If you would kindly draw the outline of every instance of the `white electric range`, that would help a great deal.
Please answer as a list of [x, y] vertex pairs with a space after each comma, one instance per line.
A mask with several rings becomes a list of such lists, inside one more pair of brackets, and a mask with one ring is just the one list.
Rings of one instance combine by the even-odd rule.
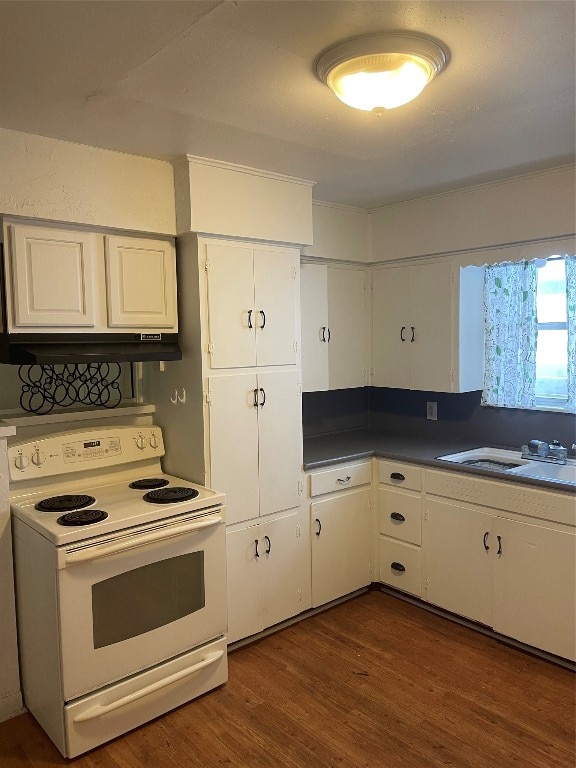
[[225, 495], [162, 472], [161, 462], [164, 451], [162, 431], [157, 427], [116, 426], [55, 434], [9, 446], [10, 500], [13, 524], [18, 625], [24, 702], [63, 754], [72, 758], [213, 688], [227, 680], [226, 635]]

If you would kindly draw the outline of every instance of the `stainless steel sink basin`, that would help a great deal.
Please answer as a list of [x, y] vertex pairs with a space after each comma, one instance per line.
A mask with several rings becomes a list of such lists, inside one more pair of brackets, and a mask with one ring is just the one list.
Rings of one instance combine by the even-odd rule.
[[443, 460], [479, 468], [490, 469], [523, 476], [544, 479], [576, 486], [576, 461], [570, 458], [565, 465], [552, 462], [539, 461], [522, 458], [520, 451], [484, 447], [438, 457]]
[[521, 467], [531, 462], [521, 458], [521, 453], [516, 451], [483, 447], [470, 450], [438, 457], [439, 459], [481, 468], [494, 469], [501, 471], [509, 471], [515, 468]]

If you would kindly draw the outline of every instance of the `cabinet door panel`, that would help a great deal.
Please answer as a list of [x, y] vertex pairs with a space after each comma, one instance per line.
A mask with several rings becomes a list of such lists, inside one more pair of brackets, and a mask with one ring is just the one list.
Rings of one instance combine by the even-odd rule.
[[296, 318], [298, 275], [298, 262], [294, 252], [288, 252], [254, 249], [254, 258], [256, 349], [257, 366], [292, 364], [296, 364], [297, 356], [295, 344], [297, 339], [296, 326]]
[[105, 237], [106, 275], [108, 299], [108, 322], [111, 327], [122, 327], [172, 329], [177, 328], [175, 253], [171, 243], [159, 241], [117, 237]]
[[95, 292], [97, 247], [95, 234], [12, 225], [12, 280], [15, 294], [14, 309], [14, 322], [17, 327], [92, 327], [96, 326]]
[[266, 515], [274, 512], [297, 507], [300, 503], [299, 484], [302, 466], [301, 405], [301, 398], [299, 388], [299, 374], [295, 372], [272, 372], [258, 375], [259, 400], [258, 417], [259, 443], [260, 515]]
[[374, 269], [372, 323], [374, 386], [409, 389], [410, 385], [409, 375], [410, 355], [410, 329], [408, 268]]
[[301, 267], [301, 315], [302, 321], [301, 342], [302, 385], [305, 392], [325, 391], [329, 388], [328, 371], [328, 305], [327, 282], [327, 269], [326, 265], [304, 264]]
[[304, 556], [303, 548], [297, 525], [297, 516], [295, 513], [261, 525], [260, 555], [265, 567], [262, 571], [263, 615], [264, 626], [268, 627], [295, 615], [304, 609], [302, 602], [303, 587], [302, 580], [309, 572]]
[[483, 623], [492, 626], [492, 551], [496, 543], [492, 534], [492, 516], [458, 503], [427, 499], [425, 518], [422, 534], [423, 542], [422, 550], [425, 554], [424, 589], [423, 598], [450, 611]]
[[227, 523], [231, 524], [257, 517], [259, 513], [258, 447], [258, 419], [257, 410], [254, 406], [254, 391], [257, 387], [256, 377], [252, 375], [238, 374], [229, 376], [213, 377], [209, 380], [210, 404], [209, 412], [210, 430], [210, 485], [226, 493]]
[[255, 333], [256, 321], [254, 306], [254, 282], [252, 249], [248, 247], [206, 244], [208, 296], [210, 363], [212, 368], [230, 368], [255, 366], [256, 362]]
[[494, 630], [531, 645], [572, 660], [576, 660], [576, 536], [574, 532], [557, 531], [540, 526], [496, 517], [494, 521], [494, 532], [501, 537], [501, 554], [496, 557], [494, 567]]
[[260, 525], [254, 525], [233, 531], [228, 531], [226, 535], [227, 551], [227, 591], [228, 613], [228, 643], [232, 642], [259, 632], [264, 628], [262, 596], [260, 588], [261, 574], [266, 565], [262, 557], [256, 557], [256, 543], [260, 534]]
[[337, 389], [361, 387], [365, 386], [366, 352], [365, 308], [365, 275], [363, 270], [329, 268], [328, 273], [328, 301], [330, 338], [328, 346], [329, 354], [329, 389]]
[[450, 265], [446, 263], [423, 265], [410, 268], [410, 340], [412, 336], [412, 327], [414, 327], [414, 342], [409, 342], [410, 354], [410, 388], [416, 390], [449, 392], [454, 388], [451, 380], [452, 362], [452, 287], [450, 277]]
[[370, 559], [373, 524], [370, 508], [370, 490], [366, 489], [312, 503], [310, 507], [311, 520], [312, 558], [312, 606], [316, 607], [344, 595], [368, 585], [371, 581]]

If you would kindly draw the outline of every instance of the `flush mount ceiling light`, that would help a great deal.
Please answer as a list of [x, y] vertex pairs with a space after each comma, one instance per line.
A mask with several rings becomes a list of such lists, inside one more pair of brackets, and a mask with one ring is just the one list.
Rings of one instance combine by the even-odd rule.
[[448, 50], [435, 40], [419, 34], [398, 32], [365, 36], [349, 39], [327, 50], [317, 59], [315, 67], [317, 76], [330, 87], [338, 98], [348, 105], [357, 109], [379, 112], [384, 109], [391, 109], [405, 104], [418, 96], [427, 84], [447, 66], [449, 55]]

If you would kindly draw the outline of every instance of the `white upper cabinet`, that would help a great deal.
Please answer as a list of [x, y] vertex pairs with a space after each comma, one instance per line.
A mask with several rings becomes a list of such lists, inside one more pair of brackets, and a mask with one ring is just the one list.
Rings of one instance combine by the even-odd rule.
[[96, 262], [98, 257], [97, 236], [89, 233], [14, 225], [10, 229], [11, 263], [13, 294], [13, 321], [15, 326], [31, 328], [45, 326], [54, 327], [94, 327], [97, 321], [95, 301], [97, 290], [97, 271]]
[[6, 228], [6, 251], [8, 328], [10, 332], [45, 332], [76, 329], [81, 332], [138, 332], [142, 330], [177, 331], [176, 255], [173, 241], [122, 236], [109, 236], [77, 230], [7, 223]]
[[108, 303], [108, 321], [110, 326], [121, 328], [142, 326], [147, 328], [172, 329], [177, 325], [175, 252], [171, 243], [164, 241], [137, 239], [126, 237], [106, 236], [105, 241], [106, 275]]
[[372, 346], [374, 381], [375, 386], [439, 392], [462, 392], [482, 389], [483, 355], [482, 270], [456, 268], [446, 262], [407, 266], [374, 269]]
[[361, 387], [366, 384], [366, 310], [365, 287], [366, 276], [364, 269], [357, 269], [305, 263], [301, 267], [302, 355], [303, 391], [317, 391]]
[[208, 349], [211, 369], [279, 365], [295, 365], [297, 361], [297, 337], [298, 255], [295, 249], [251, 246], [246, 244], [223, 243], [205, 243], [205, 267], [207, 274], [208, 298]]

